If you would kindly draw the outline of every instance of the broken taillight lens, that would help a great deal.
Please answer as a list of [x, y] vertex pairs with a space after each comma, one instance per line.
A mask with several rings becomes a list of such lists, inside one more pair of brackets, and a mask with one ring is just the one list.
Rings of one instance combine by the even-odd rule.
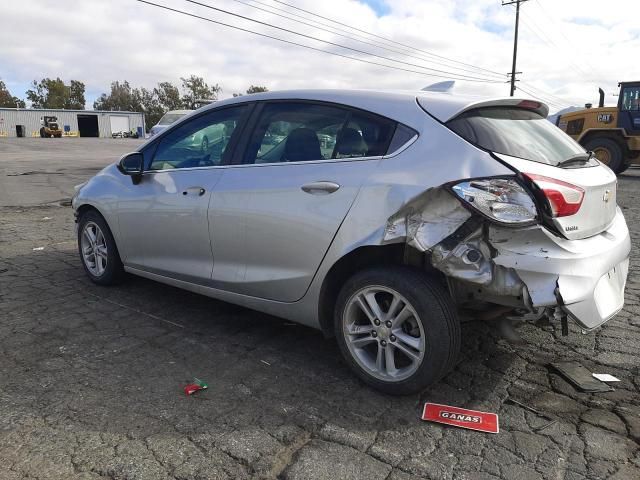
[[584, 191], [582, 188], [563, 181], [540, 175], [525, 173], [523, 176], [530, 180], [539, 191], [547, 202], [553, 217], [561, 217], [573, 215], [578, 212], [582, 204], [584, 197]]
[[493, 220], [508, 224], [523, 224], [533, 222], [536, 218], [537, 210], [534, 202], [528, 193], [515, 179], [507, 178], [489, 178], [465, 181], [457, 184], [452, 187], [453, 192], [467, 204]]

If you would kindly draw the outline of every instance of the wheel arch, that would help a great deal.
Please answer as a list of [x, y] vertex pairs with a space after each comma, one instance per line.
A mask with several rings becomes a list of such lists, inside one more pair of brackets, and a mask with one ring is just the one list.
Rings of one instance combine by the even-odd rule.
[[101, 212], [99, 208], [94, 205], [90, 203], [84, 203], [77, 207], [75, 211], [76, 221], [79, 222], [80, 218], [89, 211], [93, 211], [97, 213], [104, 221], [107, 225], [113, 237], [117, 247], [119, 242], [118, 241], [118, 233], [119, 233], [109, 221], [107, 217]]
[[[327, 338], [334, 336], [333, 319], [335, 304], [340, 291], [346, 280], [361, 269], [387, 265], [412, 266], [424, 269], [426, 273], [432, 273], [423, 253], [403, 243], [385, 245], [369, 245], [361, 246], [347, 253], [335, 262], [324, 277], [320, 291], [318, 306], [318, 317], [321, 329]], [[444, 277], [439, 271], [433, 270], [433, 276]]]

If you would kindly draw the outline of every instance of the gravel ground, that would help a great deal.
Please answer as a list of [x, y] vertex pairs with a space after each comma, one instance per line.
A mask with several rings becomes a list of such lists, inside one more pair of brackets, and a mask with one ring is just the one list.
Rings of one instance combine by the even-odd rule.
[[[521, 479], [640, 479], [640, 381], [638, 352], [640, 345], [640, 258], [633, 248], [625, 309], [604, 327], [585, 336], [572, 324], [570, 336], [562, 337], [557, 329], [524, 324], [519, 329], [523, 344], [507, 343], [490, 322], [471, 322], [463, 324], [463, 354], [456, 370], [435, 386], [419, 395], [397, 398], [377, 393], [357, 381], [341, 360], [336, 344], [315, 330], [132, 276], [120, 287], [100, 288], [87, 281], [75, 248], [72, 209], [57, 204], [72, 193], [69, 187], [102, 166], [105, 160], [86, 160], [87, 152], [108, 147], [128, 151], [131, 143], [64, 139], [55, 145], [66, 164], [50, 167], [62, 173], [40, 184], [28, 176], [16, 201], [4, 195], [0, 211], [0, 479], [243, 479], [247, 478], [310, 479]], [[492, 435], [422, 422], [418, 418], [425, 400], [494, 412], [500, 415], [500, 434]], [[594, 372], [611, 373], [623, 380], [610, 393], [582, 394], [545, 366], [551, 361], [577, 360]], [[36, 169], [16, 161], [16, 153], [49, 169], [46, 139], [22, 143], [0, 142], [0, 187], [13, 181], [7, 174]], [[636, 245], [640, 237], [639, 170], [620, 178], [619, 195]], [[209, 389], [187, 398], [181, 388], [195, 377], [208, 381]], [[504, 400], [510, 397], [556, 418], [555, 424]]]

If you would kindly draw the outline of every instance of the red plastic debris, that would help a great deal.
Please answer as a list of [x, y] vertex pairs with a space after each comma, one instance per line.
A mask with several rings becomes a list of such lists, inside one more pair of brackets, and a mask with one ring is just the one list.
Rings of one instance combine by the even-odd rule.
[[184, 387], [184, 390], [185, 394], [189, 396], [193, 394], [198, 391], [203, 390], [208, 388], [208, 385], [203, 381], [199, 379], [195, 378], [195, 383], [189, 384]]
[[184, 391], [186, 395], [191, 395], [198, 391], [203, 389], [200, 385], [194, 384], [189, 384], [184, 387]]
[[423, 411], [422, 420], [430, 421], [488, 433], [499, 433], [498, 415], [497, 414], [465, 409], [451, 406], [430, 403], [426, 403]]

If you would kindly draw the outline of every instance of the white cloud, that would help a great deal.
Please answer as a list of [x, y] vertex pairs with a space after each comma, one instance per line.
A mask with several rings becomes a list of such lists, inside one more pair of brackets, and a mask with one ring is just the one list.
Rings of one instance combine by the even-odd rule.
[[[128, 79], [132, 84], [151, 87], [160, 81], [179, 82], [179, 77], [194, 73], [223, 86], [223, 97], [244, 90], [251, 84], [263, 84], [272, 89], [311, 87], [384, 88], [420, 88], [441, 79], [374, 66], [304, 49], [162, 10], [130, 0], [88, 1], [67, 3], [33, 0], [26, 2], [6, 1], [2, 8], [3, 27], [0, 31], [0, 76], [19, 97], [32, 80], [50, 76], [85, 81], [89, 101], [108, 89], [110, 81]], [[636, 26], [640, 5], [636, 0], [617, 0], [604, 5], [598, 0], [532, 0], [522, 5], [518, 64], [524, 89], [546, 92], [546, 97], [561, 104], [560, 97], [576, 104], [597, 100], [597, 85], [606, 89], [608, 103], [613, 103], [618, 81], [640, 79], [640, 66], [635, 55], [640, 49], [640, 27]], [[387, 14], [380, 17], [362, 0], [286, 0], [291, 3], [361, 29], [417, 48], [505, 74], [511, 66], [514, 7], [501, 7], [499, 0], [387, 0]], [[445, 71], [453, 68], [375, 48], [260, 11], [230, 0], [220, 1], [200, 0], [206, 3], [320, 38]], [[366, 57], [210, 10], [179, 0], [152, 0], [160, 3], [238, 26], [347, 55]], [[458, 82], [460, 91], [502, 95], [508, 93], [508, 85]], [[264, 4], [287, 8], [270, 0], [258, 0]], [[466, 75], [490, 75], [486, 72], [457, 72]], [[380, 59], [368, 58], [374, 62], [391, 63]], [[409, 70], [417, 67], [395, 64]], [[288, 9], [293, 15], [303, 12]], [[387, 44], [390, 49], [403, 48]]]

